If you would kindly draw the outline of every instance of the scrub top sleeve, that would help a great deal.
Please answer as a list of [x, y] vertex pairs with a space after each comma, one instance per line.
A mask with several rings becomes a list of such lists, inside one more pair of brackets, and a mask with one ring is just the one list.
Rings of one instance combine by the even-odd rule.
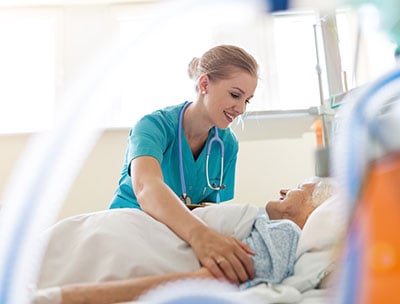
[[167, 134], [165, 126], [156, 119], [148, 115], [139, 120], [135, 126], [130, 132], [128, 140], [128, 148], [126, 160], [128, 164], [128, 172], [130, 175], [130, 164], [133, 159], [142, 156], [151, 156], [157, 159], [161, 165], [163, 158], [163, 154], [167, 145]]

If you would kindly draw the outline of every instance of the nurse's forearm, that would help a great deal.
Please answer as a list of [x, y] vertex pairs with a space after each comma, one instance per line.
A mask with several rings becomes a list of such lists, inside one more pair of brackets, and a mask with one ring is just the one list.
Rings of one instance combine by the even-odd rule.
[[143, 202], [141, 205], [144, 211], [159, 221], [166, 225], [180, 237], [188, 243], [191, 238], [192, 232], [204, 229], [208, 229], [205, 223], [201, 219], [196, 216], [187, 208], [167, 185], [163, 184], [154, 185], [148, 184], [143, 191], [147, 192], [143, 197]]
[[131, 166], [132, 185], [137, 199], [142, 209], [157, 220], [165, 224], [176, 234], [184, 240], [190, 243], [193, 233], [208, 229], [204, 222], [190, 212], [190, 210], [181, 202], [179, 198], [165, 182], [162, 173], [159, 163], [155, 158], [144, 156], [132, 161]]
[[125, 302], [135, 300], [141, 295], [153, 288], [165, 283], [181, 279], [196, 278], [211, 278], [210, 272], [203, 268], [198, 271], [191, 273], [177, 273], [131, 279], [89, 284], [81, 284], [69, 285], [62, 287], [61, 292], [62, 301], [61, 304], [108, 304], [120, 302]]

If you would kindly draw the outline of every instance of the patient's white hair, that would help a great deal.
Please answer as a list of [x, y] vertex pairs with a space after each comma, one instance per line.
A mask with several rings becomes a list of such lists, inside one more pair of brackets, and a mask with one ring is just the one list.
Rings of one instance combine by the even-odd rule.
[[316, 183], [314, 190], [312, 194], [312, 198], [311, 202], [314, 207], [318, 207], [320, 205], [330, 197], [335, 194], [337, 190], [337, 186], [335, 181], [331, 178], [326, 178], [316, 177], [316, 176], [306, 180], [306, 182], [311, 183]]

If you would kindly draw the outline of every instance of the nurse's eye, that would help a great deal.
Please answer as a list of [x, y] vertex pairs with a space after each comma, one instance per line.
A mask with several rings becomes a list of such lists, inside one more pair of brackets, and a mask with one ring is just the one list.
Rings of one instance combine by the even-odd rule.
[[235, 99], [240, 99], [241, 95], [240, 97], [240, 94], [234, 93], [230, 93], [231, 96]]

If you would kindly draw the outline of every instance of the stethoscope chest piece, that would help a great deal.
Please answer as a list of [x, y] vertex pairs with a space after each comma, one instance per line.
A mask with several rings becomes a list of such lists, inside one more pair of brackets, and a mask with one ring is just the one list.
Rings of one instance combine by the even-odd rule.
[[180, 198], [183, 203], [187, 205], [190, 204], [192, 204], [192, 200], [190, 196], [185, 193], [184, 192], [181, 196], [180, 194]]

